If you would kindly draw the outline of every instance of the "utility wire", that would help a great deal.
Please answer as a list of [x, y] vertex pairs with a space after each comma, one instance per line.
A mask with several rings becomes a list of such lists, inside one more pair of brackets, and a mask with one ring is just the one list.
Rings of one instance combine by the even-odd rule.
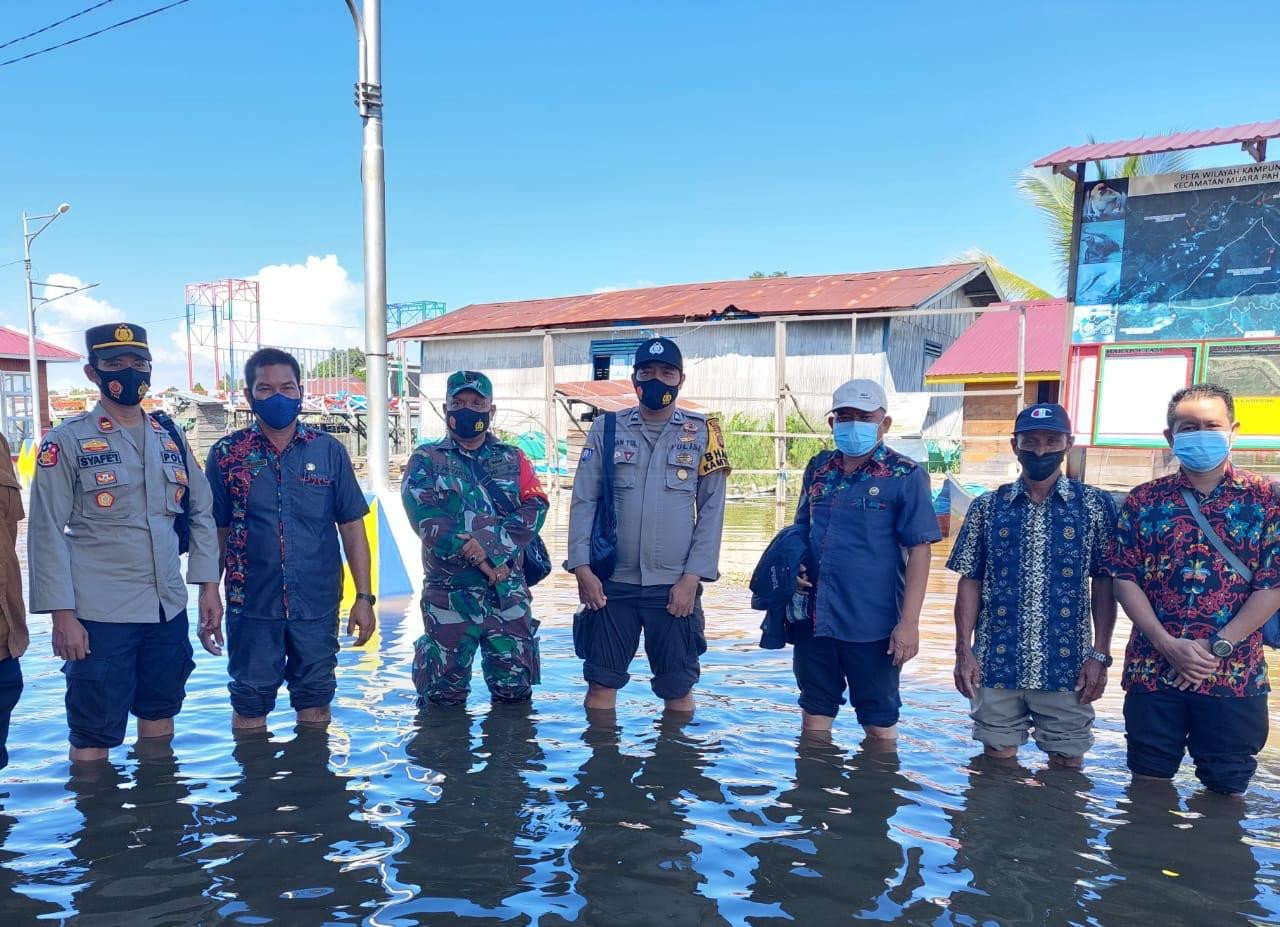
[[189, 0], [176, 0], [174, 2], [121, 21], [73, 39], [29, 53], [19, 57], [0, 62], [0, 67], [11, 65], [72, 45], [160, 13], [191, 1]]
[[53, 29], [115, 1], [113, 0], [103, 0], [89, 7], [46, 26], [1, 44], [0, 50]]

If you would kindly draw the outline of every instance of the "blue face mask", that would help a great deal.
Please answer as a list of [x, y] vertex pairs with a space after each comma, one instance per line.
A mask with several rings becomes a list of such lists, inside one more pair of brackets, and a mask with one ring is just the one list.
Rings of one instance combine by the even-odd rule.
[[1175, 433], [1172, 448], [1174, 454], [1186, 469], [1193, 472], [1205, 472], [1213, 470], [1226, 459], [1230, 451], [1230, 435], [1227, 431], [1201, 430]]
[[252, 403], [252, 410], [267, 426], [278, 430], [286, 428], [295, 421], [300, 413], [302, 403], [301, 398], [291, 398], [279, 393], [264, 399], [253, 398]]
[[849, 422], [835, 421], [833, 428], [835, 445], [843, 454], [854, 457], [861, 457], [871, 452], [880, 441], [880, 423], [864, 422]]

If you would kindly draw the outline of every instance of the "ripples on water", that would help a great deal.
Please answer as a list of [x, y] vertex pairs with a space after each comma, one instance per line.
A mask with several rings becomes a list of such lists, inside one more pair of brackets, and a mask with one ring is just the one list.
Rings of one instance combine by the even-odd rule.
[[329, 732], [293, 731], [287, 711], [275, 715], [272, 736], [234, 743], [229, 735], [224, 663], [201, 653], [172, 753], [119, 750], [98, 779], [67, 781], [61, 683], [42, 617], [25, 668], [29, 684], [10, 736], [12, 765], [0, 775], [0, 925], [11, 927], [44, 918], [88, 925], [337, 924], [825, 925], [857, 919], [909, 924], [1280, 924], [1280, 755], [1272, 746], [1246, 803], [1204, 797], [1186, 772], [1168, 789], [1132, 790], [1125, 774], [1116, 685], [1100, 712], [1099, 742], [1084, 773], [1048, 771], [1032, 747], [1022, 753], [1027, 767], [1003, 768], [976, 760], [963, 705], [950, 686], [949, 589], [940, 577], [932, 584], [925, 651], [905, 680], [901, 746], [896, 754], [861, 752], [851, 714], [837, 721], [837, 745], [799, 744], [788, 653], [758, 651], [743, 593], [726, 584], [708, 598], [712, 636], [695, 720], [684, 725], [662, 722], [643, 673], [624, 691], [616, 719], [584, 719], [580, 673], [566, 625], [573, 593], [561, 576], [542, 591], [544, 678], [533, 707], [490, 706], [481, 682], [470, 711], [417, 712], [409, 676], [412, 642], [421, 629], [416, 603], [384, 602], [378, 648], [342, 653], [334, 724]]

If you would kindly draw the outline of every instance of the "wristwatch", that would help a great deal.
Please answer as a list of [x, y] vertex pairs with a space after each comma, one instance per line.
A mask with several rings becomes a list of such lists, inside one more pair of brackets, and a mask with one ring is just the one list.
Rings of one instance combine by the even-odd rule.
[[376, 605], [376, 596], [369, 593], [358, 592], [355, 599], [367, 602], [371, 606]]
[[1109, 654], [1094, 648], [1088, 653], [1087, 658], [1102, 663], [1105, 667], [1110, 668], [1113, 663], [1113, 657]]
[[1221, 637], [1216, 632], [1209, 637], [1209, 644], [1211, 652], [1216, 656], [1220, 658], [1224, 658], [1230, 656], [1233, 652], [1235, 648], [1235, 644]]

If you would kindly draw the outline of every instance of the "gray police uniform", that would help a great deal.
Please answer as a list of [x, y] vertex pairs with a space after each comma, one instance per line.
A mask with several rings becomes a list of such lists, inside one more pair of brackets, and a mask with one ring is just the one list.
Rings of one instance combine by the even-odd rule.
[[673, 699], [685, 696], [700, 675], [698, 656], [706, 650], [700, 589], [693, 614], [686, 619], [675, 618], [665, 610], [671, 586], [687, 573], [711, 582], [717, 578], [729, 467], [718, 422], [678, 407], [658, 435], [649, 434], [638, 407], [618, 413], [614, 447], [603, 448], [603, 416], [597, 417], [590, 430], [574, 479], [566, 566], [571, 570], [590, 563], [590, 536], [600, 490], [602, 454], [612, 453], [615, 470], [614, 489], [618, 528], [617, 566], [612, 577], [603, 584], [609, 602], [604, 610], [582, 612], [575, 623], [575, 649], [584, 662], [585, 679], [616, 690], [629, 682], [628, 668], [637, 651], [643, 629], [646, 653], [653, 673], [652, 688], [660, 698]]
[[[104, 699], [109, 704], [98, 713], [113, 716], [102, 730], [79, 730], [73, 720], [72, 741], [75, 746], [113, 746], [121, 742], [128, 710], [141, 717], [171, 717], [180, 708], [185, 680], [192, 668], [190, 643], [185, 637], [187, 593], [182, 577], [174, 518], [182, 513], [183, 495], [190, 493], [191, 519], [187, 582], [196, 583], [219, 581], [218, 545], [210, 489], [202, 470], [184, 465], [182, 449], [159, 423], [147, 415], [142, 431], [143, 445], [138, 447], [136, 431], [118, 424], [99, 403], [89, 414], [73, 417], [48, 434], [38, 453], [28, 523], [31, 612], [73, 610], [89, 632], [91, 654], [83, 660], [66, 664], [69, 719], [73, 700]], [[147, 654], [138, 661], [136, 687], [127, 679], [130, 649]], [[180, 623], [181, 627], [152, 632], [136, 626]], [[154, 647], [159, 634], [168, 643]], [[175, 664], [148, 667], [149, 662]]]

